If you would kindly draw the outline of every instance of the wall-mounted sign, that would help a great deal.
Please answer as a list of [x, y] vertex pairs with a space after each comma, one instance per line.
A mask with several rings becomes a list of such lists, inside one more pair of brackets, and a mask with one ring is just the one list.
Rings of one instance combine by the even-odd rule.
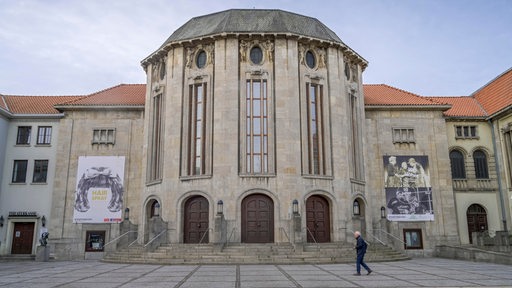
[[37, 212], [33, 211], [10, 211], [9, 213], [9, 217], [35, 217], [37, 216]]

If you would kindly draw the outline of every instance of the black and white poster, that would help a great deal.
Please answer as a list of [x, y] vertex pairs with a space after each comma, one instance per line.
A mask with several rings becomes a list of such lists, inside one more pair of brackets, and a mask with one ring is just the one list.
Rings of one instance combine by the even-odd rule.
[[125, 156], [81, 156], [78, 161], [77, 178], [74, 207], [74, 212], [73, 223], [113, 223], [121, 221], [123, 202], [124, 186], [123, 188]]
[[432, 199], [432, 190], [430, 182], [430, 178], [428, 156], [400, 156], [383, 156], [384, 168], [384, 184], [386, 196], [387, 219], [391, 221], [433, 221], [434, 217]]

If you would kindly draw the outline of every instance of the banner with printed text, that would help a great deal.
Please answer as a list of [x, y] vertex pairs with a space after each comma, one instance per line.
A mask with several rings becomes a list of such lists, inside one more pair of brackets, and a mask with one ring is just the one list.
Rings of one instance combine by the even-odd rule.
[[387, 207], [387, 219], [391, 221], [433, 221], [434, 217], [432, 197], [432, 189], [430, 180], [428, 156], [383, 156], [384, 168], [384, 183]]
[[123, 195], [124, 191], [124, 174], [125, 156], [81, 156], [78, 161], [77, 176], [77, 180], [75, 193], [74, 212], [73, 223], [107, 223], [120, 222], [122, 219]]

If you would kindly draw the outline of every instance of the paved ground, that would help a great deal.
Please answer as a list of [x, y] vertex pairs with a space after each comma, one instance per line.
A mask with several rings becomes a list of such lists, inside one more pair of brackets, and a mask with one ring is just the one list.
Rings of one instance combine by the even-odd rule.
[[146, 288], [159, 287], [243, 288], [250, 287], [319, 287], [323, 288], [336, 287], [512, 287], [512, 266], [433, 258], [425, 258], [396, 262], [368, 263], [374, 271], [371, 275], [353, 276], [355, 265], [345, 264], [310, 265], [176, 265], [169, 266], [153, 265], [110, 264], [96, 261], [4, 262], [0, 262], [0, 288], [9, 287], [92, 287], [96, 288], [109, 287], [142, 287]]

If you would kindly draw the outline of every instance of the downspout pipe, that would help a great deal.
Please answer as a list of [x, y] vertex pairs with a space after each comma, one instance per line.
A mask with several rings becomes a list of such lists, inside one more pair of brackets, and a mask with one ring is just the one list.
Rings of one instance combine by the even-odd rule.
[[497, 160], [497, 151], [496, 142], [497, 140], [495, 134], [494, 126], [492, 121], [488, 119], [488, 122], [491, 128], [492, 133], [492, 137], [493, 147], [495, 157], [495, 167], [497, 174], [498, 187], [501, 210], [501, 214], [503, 226], [503, 231], [507, 231], [507, 223], [505, 209], [505, 205], [502, 190], [501, 174], [500, 170], [500, 166]]

